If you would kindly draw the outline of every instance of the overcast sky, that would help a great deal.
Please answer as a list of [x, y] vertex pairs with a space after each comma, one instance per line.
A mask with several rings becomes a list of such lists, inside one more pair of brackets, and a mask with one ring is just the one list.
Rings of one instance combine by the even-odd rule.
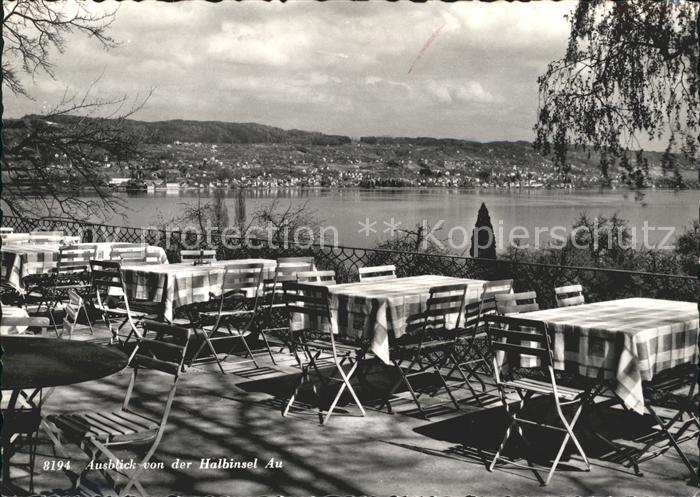
[[[56, 79], [43, 75], [24, 81], [34, 101], [4, 93], [5, 116], [14, 117], [41, 111], [42, 107], [59, 101], [66, 88], [80, 91], [103, 74], [94, 92], [102, 96], [132, 95], [154, 89], [151, 99], [134, 118], [145, 120], [189, 119], [251, 122], [354, 136], [375, 135], [452, 137], [479, 140], [531, 140], [537, 102], [537, 77], [544, 72], [547, 63], [563, 55], [569, 28], [564, 16], [575, 6], [573, 2], [416, 4], [291, 1], [287, 3], [122, 3], [110, 33], [122, 45], [107, 51], [86, 36], [69, 36], [65, 53], [52, 55]], [[92, 9], [105, 9], [104, 4], [90, 4]], [[419, 56], [432, 35], [433, 41]]]

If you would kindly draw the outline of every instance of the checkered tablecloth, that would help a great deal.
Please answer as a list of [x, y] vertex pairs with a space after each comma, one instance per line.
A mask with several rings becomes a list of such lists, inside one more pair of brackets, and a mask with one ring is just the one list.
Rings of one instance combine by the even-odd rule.
[[19, 291], [24, 291], [23, 279], [30, 275], [48, 273], [57, 266], [57, 262], [59, 253], [59, 244], [53, 244], [35, 245], [29, 244], [3, 244], [2, 249], [2, 278]]
[[[57, 266], [60, 244], [45, 244], [37, 245], [29, 243], [19, 244], [8, 243], [2, 245], [2, 278], [19, 291], [24, 291], [22, 280], [28, 275], [48, 273]], [[86, 245], [92, 245], [96, 247], [96, 259], [108, 259], [114, 242], [100, 242]], [[147, 255], [158, 259], [159, 263], [163, 264], [167, 263], [167, 257], [163, 248], [155, 246], [147, 246]]]
[[[221, 289], [222, 279], [227, 265], [263, 263], [265, 271], [264, 278], [273, 277], [277, 262], [275, 260], [265, 259], [241, 259], [237, 260], [216, 261], [210, 264], [196, 266], [191, 262], [171, 264], [145, 265], [123, 265], [122, 269], [124, 281], [128, 298], [145, 300], [164, 303], [164, 318], [172, 322], [174, 310], [179, 307], [197, 302], [204, 302], [209, 300], [211, 294], [218, 295]], [[247, 296], [254, 296], [255, 289], [251, 288]]]
[[615, 392], [628, 407], [640, 413], [644, 413], [643, 381], [651, 380], [656, 373], [681, 364], [697, 361], [699, 322], [697, 303], [640, 298], [631, 298], [583, 305], [525, 313], [522, 317], [546, 322], [554, 333], [554, 359], [556, 368], [570, 370], [587, 377], [611, 379], [616, 379]]
[[[389, 336], [400, 337], [406, 333], [406, 321], [408, 317], [416, 315], [425, 310], [430, 288], [442, 285], [465, 283], [469, 285], [467, 302], [473, 302], [479, 298], [485, 281], [434, 275], [424, 275], [390, 280], [361, 282], [336, 285], [329, 285], [330, 298], [331, 328], [339, 334], [349, 337], [371, 340], [369, 350], [387, 364], [391, 364], [389, 348]], [[457, 318], [455, 314], [452, 323], [448, 322], [448, 326], [453, 325]]]

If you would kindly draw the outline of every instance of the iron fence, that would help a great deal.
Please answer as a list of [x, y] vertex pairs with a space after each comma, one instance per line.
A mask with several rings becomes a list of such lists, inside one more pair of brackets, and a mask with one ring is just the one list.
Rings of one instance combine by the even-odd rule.
[[218, 259], [255, 258], [275, 258], [291, 256], [313, 256], [320, 269], [335, 270], [338, 282], [356, 281], [358, 267], [391, 264], [396, 266], [398, 276], [434, 274], [489, 280], [513, 278], [516, 290], [535, 290], [542, 307], [554, 307], [554, 286], [578, 282], [584, 286], [586, 299], [591, 302], [636, 296], [696, 302], [700, 291], [700, 282], [695, 276], [644, 272], [615, 269], [542, 264], [503, 259], [480, 259], [461, 256], [443, 255], [341, 246], [326, 246], [322, 244], [276, 243], [269, 240], [236, 237], [214, 232], [206, 236], [192, 232], [167, 231], [159, 228], [147, 229], [62, 220], [3, 216], [3, 225], [14, 228], [18, 232], [29, 232], [33, 230], [62, 230], [67, 234], [80, 237], [83, 242], [99, 242], [106, 241], [144, 243], [163, 247], [171, 263], [179, 261], [181, 248], [209, 247], [216, 248]]

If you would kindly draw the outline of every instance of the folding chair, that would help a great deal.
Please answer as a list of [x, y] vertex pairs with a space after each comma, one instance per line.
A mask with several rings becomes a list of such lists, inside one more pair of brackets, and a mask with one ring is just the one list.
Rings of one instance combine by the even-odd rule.
[[[328, 388], [331, 381], [342, 383], [324, 417], [323, 406], [319, 404], [319, 417], [321, 425], [327, 423], [343, 393], [347, 389], [364, 417], [366, 413], [353, 388], [350, 381], [365, 353], [365, 347], [352, 340], [343, 339], [334, 329], [329, 306], [329, 290], [327, 286], [306, 284], [286, 281], [283, 285], [284, 299], [290, 322], [290, 330], [294, 327], [293, 320], [302, 320], [304, 325], [290, 333], [293, 347], [304, 349], [307, 361], [301, 363], [302, 372], [292, 394], [282, 412], [283, 417], [287, 415], [301, 387], [310, 380], [309, 371], [312, 367]], [[318, 367], [317, 362], [322, 353], [331, 354], [334, 366], [333, 371], [327, 376], [323, 376]], [[344, 365], [351, 367], [347, 373], [343, 369]], [[340, 377], [334, 376], [336, 372]]]
[[[296, 282], [298, 272], [315, 271], [315, 262], [313, 257], [288, 257], [277, 259], [277, 265], [273, 277], [263, 279], [261, 301], [261, 314], [263, 321], [259, 327], [262, 335], [266, 342], [273, 342], [281, 347], [280, 352], [287, 347], [296, 355], [296, 351], [292, 351], [292, 346], [287, 336], [288, 329], [287, 325], [288, 317], [284, 315], [285, 304], [282, 298], [282, 286], [284, 282]], [[273, 365], [277, 363], [273, 360]]]
[[109, 260], [120, 262], [124, 264], [142, 264], [147, 262], [147, 246], [144, 244], [136, 245], [130, 244], [128, 245], [124, 245], [112, 246], [110, 253]]
[[[250, 335], [258, 310], [258, 305], [264, 265], [260, 263], [242, 265], [238, 264], [227, 266], [222, 279], [222, 283], [217, 310], [213, 311], [199, 312], [192, 323], [193, 328], [202, 342], [188, 363], [190, 365], [198, 359], [206, 346], [217, 363], [222, 373], [226, 373], [222, 364], [234, 349], [233, 345], [221, 359], [213, 343], [223, 341], [241, 340], [256, 368], [260, 367], [246, 339]], [[272, 352], [263, 335], [269, 355], [272, 359]], [[252, 291], [254, 296], [248, 297], [247, 293]]]
[[[535, 473], [543, 486], [548, 484], [569, 441], [572, 441], [586, 466], [586, 471], [590, 470], [590, 463], [573, 431], [574, 427], [580, 416], [584, 402], [584, 391], [558, 385], [554, 373], [550, 339], [546, 323], [539, 321], [494, 315], [489, 315], [486, 319], [489, 342], [493, 359], [494, 377], [499, 394], [510, 422], [503, 439], [488, 469], [493, 470], [507, 442], [513, 433], [517, 433], [522, 441], [532, 450], [538, 445], [530, 441], [524, 434], [523, 424], [566, 433], [546, 478], [543, 482], [538, 472]], [[543, 421], [520, 417], [526, 404], [536, 396], [550, 398], [561, 426], [547, 424]], [[521, 375], [523, 361], [528, 364], [528, 370], [536, 370], [544, 373], [543, 379], [535, 379]], [[562, 406], [579, 405], [569, 420], [562, 411]], [[516, 408], [508, 398], [508, 394], [514, 390], [520, 398]]]
[[207, 250], [201, 249], [199, 250], [181, 250], [180, 253], [182, 262], [186, 262], [190, 261], [197, 262], [212, 261], [216, 261], [216, 250]]
[[[492, 375], [489, 358], [487, 360], [486, 342], [484, 320], [486, 316], [497, 312], [495, 296], [499, 294], [508, 294], [512, 292], [513, 279], [488, 281], [483, 285], [481, 295], [478, 304], [467, 304], [465, 308], [464, 327], [456, 333], [455, 356], [459, 360], [459, 364], [469, 372], [477, 372], [480, 366], [486, 374]], [[484, 347], [478, 346], [480, 339]]]
[[[68, 290], [68, 303], [64, 306], [65, 314], [63, 321], [61, 334], [57, 330], [57, 335], [60, 339], [67, 331], [69, 339], [72, 339], [72, 334], [77, 325], [78, 315], [81, 309], [85, 312], [86, 316], [88, 315], [86, 308], [85, 309], [83, 298], [73, 289]], [[90, 326], [90, 335], [94, 333], [91, 323]], [[88, 323], [90, 323], [89, 318], [88, 319]]]
[[649, 460], [662, 454], [673, 447], [697, 483], [697, 466], [693, 465], [679, 445], [688, 440], [697, 440], [700, 429], [700, 421], [698, 417], [698, 400], [695, 393], [698, 380], [696, 364], [687, 364], [658, 373], [653, 380], [643, 383], [645, 406], [656, 422], [655, 431], [639, 440], [644, 446], [635, 458], [636, 464]]
[[370, 281], [378, 281], [396, 279], [396, 265], [384, 265], [382, 266], [364, 267], [358, 268], [359, 278], [359, 282]]
[[29, 243], [30, 239], [30, 235], [25, 233], [10, 233], [8, 234], [3, 234], [2, 239], [3, 243], [22, 244]]
[[501, 293], [494, 295], [498, 314], [506, 316], [529, 312], [533, 312], [539, 310], [539, 305], [537, 302], [537, 294], [533, 291], [528, 292], [512, 293]]
[[[73, 292], [80, 297], [80, 304], [77, 311], [83, 310], [92, 334], [93, 330], [89, 314], [83, 302], [83, 297], [89, 297], [92, 286], [89, 282], [88, 274], [90, 267], [90, 261], [96, 257], [96, 246], [92, 245], [73, 245], [75, 246], [60, 247], [57, 266], [52, 276], [52, 284], [46, 291], [47, 304], [48, 312], [55, 329], [57, 336], [61, 336], [54, 316], [54, 312], [58, 304], [70, 299], [69, 293]], [[37, 312], [41, 306], [40, 302]]]
[[[417, 376], [424, 376], [430, 371], [436, 373], [441, 385], [445, 389], [456, 409], [461, 409], [441, 371], [442, 367], [449, 361], [460, 374], [462, 379], [461, 384], [467, 385], [476, 397], [476, 394], [454, 355], [455, 329], [460, 329], [468, 284], [453, 284], [434, 287], [429, 290], [430, 295], [427, 301], [425, 310], [418, 314], [407, 319], [406, 334], [396, 340], [390, 350], [392, 361], [400, 377], [395, 383], [380, 406], [379, 410], [386, 404], [389, 413], [393, 413], [390, 399], [401, 384], [405, 385], [424, 419], [429, 419], [419, 399], [424, 392], [418, 391], [410, 379]], [[453, 330], [447, 328], [451, 316], [456, 316], [456, 323]], [[437, 394], [438, 388], [431, 388], [431, 397]]]
[[583, 295], [583, 287], [577, 284], [576, 285], [572, 285], [557, 287], [554, 290], [557, 307], [565, 307], [585, 304], [585, 299]]
[[[163, 312], [163, 304], [149, 301], [128, 299], [121, 272], [121, 266], [119, 262], [109, 261], [90, 261], [93, 292], [96, 300], [95, 307], [101, 312], [112, 335], [111, 343], [118, 343], [125, 346], [133, 335], [140, 339], [141, 335], [136, 325], [147, 317], [151, 318], [161, 316]], [[126, 336], [120, 334], [122, 327], [128, 323], [130, 330]], [[112, 318], [117, 319], [124, 319], [117, 328], [112, 322]]]
[[336, 278], [335, 271], [331, 270], [326, 271], [301, 271], [296, 274], [296, 281], [302, 283], [312, 283], [314, 282], [330, 284], [336, 284]]
[[59, 243], [64, 236], [64, 231], [32, 231], [29, 235], [29, 239], [30, 243], [37, 244], [44, 244]]
[[[61, 454], [65, 454], [63, 440], [77, 445], [89, 456], [89, 462], [73, 481], [73, 489], [80, 487], [82, 480], [95, 464], [101, 462], [110, 462], [116, 463], [120, 460], [114, 450], [135, 446], [148, 447], [142, 460], [137, 463], [134, 470], [98, 469], [119, 496], [131, 495], [133, 487], [144, 497], [148, 495], [139, 480], [145, 468], [159, 446], [167, 426], [190, 337], [190, 330], [181, 327], [144, 320], [144, 334], [130, 357], [131, 377], [121, 409], [113, 412], [99, 411], [64, 414], [47, 416], [47, 420], [56, 436], [56, 447]], [[132, 395], [137, 388], [137, 378], [144, 378], [143, 384], [148, 384], [149, 394], [157, 384], [155, 376], [142, 370], [152, 370], [170, 376], [171, 382], [167, 396], [163, 397], [163, 409], [160, 419], [137, 412], [131, 406]]]

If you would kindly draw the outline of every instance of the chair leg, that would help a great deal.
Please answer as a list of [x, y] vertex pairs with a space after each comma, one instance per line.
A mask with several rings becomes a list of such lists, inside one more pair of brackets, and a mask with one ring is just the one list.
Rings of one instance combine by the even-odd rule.
[[[87, 321], [90, 330], [90, 334], [94, 336], [94, 332], [90, 317], [84, 302], [81, 305], [81, 309], [82, 309]], [[76, 318], [77, 320], [77, 316], [76, 314]]]
[[343, 370], [341, 365], [337, 365], [337, 369], [342, 378], [342, 384], [326, 414], [326, 415], [322, 420], [321, 424], [326, 424], [337, 404], [346, 387], [348, 389], [360, 410], [363, 417], [367, 415], [363, 407], [349, 381], [358, 366], [359, 362], [355, 362], [352, 366], [350, 370], [346, 375]]
[[456, 409], [460, 411], [460, 407], [450, 388], [440, 372], [440, 369], [433, 358], [428, 354], [427, 357], [428, 360], [431, 364], [438, 376], [448, 394]]
[[259, 333], [263, 340], [268, 353], [273, 364], [274, 365], [276, 366], [277, 364], [271, 349], [270, 345], [264, 332], [260, 331]]
[[691, 475], [697, 475], [697, 469], [690, 462], [687, 457], [678, 444], [674, 436], [669, 432], [668, 428], [671, 424], [664, 423], [650, 405], [646, 405], [647, 408], [654, 418], [659, 425], [663, 434], [664, 434], [678, 454], [684, 463], [691, 473]]
[[309, 379], [309, 374], [308, 376], [309, 369], [312, 364], [320, 354], [320, 350], [311, 360], [311, 362], [302, 366], [302, 372], [300, 377], [296, 384], [291, 396], [287, 404], [282, 411], [282, 415], [283, 417], [287, 415], [302, 385]]

